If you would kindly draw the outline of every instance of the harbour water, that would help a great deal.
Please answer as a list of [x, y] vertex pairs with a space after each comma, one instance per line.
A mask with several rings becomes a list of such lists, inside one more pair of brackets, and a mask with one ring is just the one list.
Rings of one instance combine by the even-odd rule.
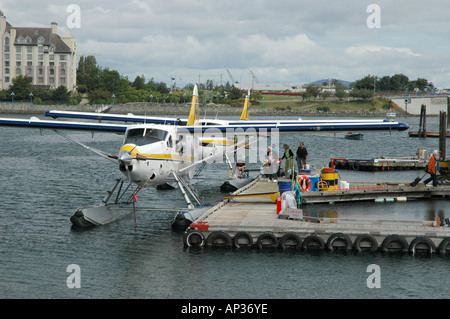
[[[162, 208], [151, 211], [138, 211], [110, 225], [83, 230], [72, 230], [69, 219], [78, 207], [98, 204], [120, 173], [113, 164], [52, 132], [0, 127], [0, 298], [159, 298], [182, 299], [225, 298], [249, 299], [334, 298], [448, 298], [450, 291], [450, 258], [445, 256], [415, 256], [404, 254], [322, 252], [318, 253], [246, 250], [242, 249], [188, 249], [183, 247], [182, 234], [171, 230], [171, 223], [174, 213], [166, 208], [185, 207], [185, 202], [178, 190], [162, 191], [151, 188], [141, 191], [138, 196], [140, 206]], [[316, 133], [281, 136], [280, 144], [288, 143], [295, 152], [300, 140], [304, 142], [309, 152], [308, 162], [319, 168], [327, 165], [331, 157], [371, 158], [381, 156], [413, 156], [419, 147], [431, 151], [438, 148], [438, 139], [409, 138], [406, 132], [366, 132], [362, 141], [345, 140], [343, 134]], [[303, 208], [311, 214], [381, 218], [430, 220], [442, 215], [450, 217], [449, 201], [437, 200], [400, 203], [371, 203], [336, 205], [317, 205]], [[227, 164], [213, 164], [206, 167], [194, 184], [205, 201], [213, 203], [221, 199], [219, 187], [227, 175]], [[423, 171], [365, 172], [340, 171], [340, 179], [348, 181], [413, 181]], [[122, 136], [113, 134], [70, 133], [77, 140], [108, 152], [115, 153], [120, 147]], [[368, 281], [371, 273], [369, 265], [379, 265], [380, 288], [369, 288]], [[69, 288], [72, 272], [68, 265], [77, 265], [80, 271], [79, 288]], [[417, 130], [419, 118], [399, 118], [410, 125], [412, 130]], [[438, 128], [438, 118], [428, 118], [427, 126]], [[259, 164], [249, 164], [256, 168]]]

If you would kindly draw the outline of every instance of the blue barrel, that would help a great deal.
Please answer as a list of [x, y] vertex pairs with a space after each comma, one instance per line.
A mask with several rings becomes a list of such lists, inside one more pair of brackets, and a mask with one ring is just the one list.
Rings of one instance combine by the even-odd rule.
[[310, 181], [311, 183], [311, 187], [310, 191], [318, 191], [318, 184], [320, 181], [320, 176], [309, 176]]
[[278, 181], [279, 193], [280, 191], [280, 197], [284, 192], [288, 191], [291, 191], [291, 181]]

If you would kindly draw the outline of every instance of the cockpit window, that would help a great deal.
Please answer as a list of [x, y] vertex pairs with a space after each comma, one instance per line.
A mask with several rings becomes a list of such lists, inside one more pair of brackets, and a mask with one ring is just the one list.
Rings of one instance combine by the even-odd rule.
[[[128, 130], [125, 140], [125, 144], [131, 144], [142, 145], [149, 144], [161, 141], [164, 141], [168, 134], [168, 132], [163, 130], [147, 128], [148, 129], [140, 128], [132, 129]], [[145, 131], [145, 136], [144, 134]]]

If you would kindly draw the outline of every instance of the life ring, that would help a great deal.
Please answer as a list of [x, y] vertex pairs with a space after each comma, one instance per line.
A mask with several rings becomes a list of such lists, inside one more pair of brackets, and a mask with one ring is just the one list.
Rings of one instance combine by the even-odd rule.
[[[237, 232], [233, 238], [233, 246], [237, 248], [244, 247], [252, 247], [253, 243], [253, 239], [251, 235], [248, 232], [242, 231], [238, 232]], [[242, 239], [247, 242], [246, 243], [242, 243], [242, 242], [241, 238]]]
[[[277, 247], [278, 243], [278, 239], [277, 238], [274, 234], [270, 233], [264, 233], [260, 235], [257, 240], [257, 245], [260, 250], [264, 248], [273, 248]], [[269, 242], [268, 244], [266, 243]]]
[[408, 248], [409, 246], [406, 240], [402, 236], [396, 235], [388, 235], [384, 240], [381, 246], [381, 250], [384, 252], [388, 252], [390, 248], [391, 249], [395, 249], [397, 248], [393, 247], [392, 243], [396, 243], [400, 245], [400, 248], [401, 252], [408, 252]]
[[[302, 241], [298, 235], [294, 233], [287, 233], [280, 238], [279, 243], [279, 247], [284, 250], [288, 249], [289, 248], [293, 248], [296, 250], [301, 250], [302, 248]], [[294, 245], [293, 245], [289, 243], [294, 242]]]
[[231, 247], [232, 245], [232, 240], [230, 236], [226, 233], [222, 231], [213, 231], [207, 238], [205, 244], [208, 247], [214, 246], [215, 247]]
[[438, 250], [441, 255], [450, 254], [450, 237], [445, 237], [447, 238], [443, 239], [439, 246]]
[[417, 250], [423, 250], [417, 247], [424, 246], [428, 248], [424, 249], [430, 254], [431, 254], [435, 253], [436, 249], [436, 247], [434, 243], [430, 238], [423, 236], [419, 236], [412, 240], [409, 246], [409, 252], [413, 254], [415, 254]]
[[195, 230], [188, 229], [183, 235], [183, 242], [185, 247], [203, 247], [205, 243], [205, 238], [202, 232]]
[[316, 235], [310, 235], [303, 240], [302, 247], [305, 250], [313, 249], [318, 250], [322, 250], [325, 248], [325, 244], [324, 240], [320, 237]]
[[[354, 249], [359, 252], [366, 250], [373, 252], [377, 250], [378, 248], [378, 243], [375, 237], [369, 234], [362, 234], [358, 235], [354, 242]], [[361, 242], [367, 242], [367, 241], [371, 243], [371, 246], [367, 247], [365, 245], [361, 247]]]
[[326, 244], [326, 248], [330, 251], [341, 248], [340, 247], [340, 245], [336, 246], [333, 245], [335, 241], [342, 241], [344, 244], [343, 248], [349, 252], [352, 248], [352, 242], [349, 236], [343, 233], [338, 233], [331, 235], [328, 239]]
[[311, 188], [311, 182], [308, 176], [302, 175], [300, 176], [299, 177], [299, 181], [300, 191], [303, 192], [309, 192]]

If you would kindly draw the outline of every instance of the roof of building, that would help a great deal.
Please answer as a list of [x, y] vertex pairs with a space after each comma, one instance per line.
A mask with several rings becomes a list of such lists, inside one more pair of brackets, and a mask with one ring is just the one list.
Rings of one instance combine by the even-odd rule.
[[22, 27], [15, 27], [16, 33], [16, 37], [14, 40], [14, 45], [36, 45], [41, 44], [45, 46], [54, 46], [54, 53], [71, 53], [71, 50], [58, 34], [52, 32], [52, 28], [44, 28]]

